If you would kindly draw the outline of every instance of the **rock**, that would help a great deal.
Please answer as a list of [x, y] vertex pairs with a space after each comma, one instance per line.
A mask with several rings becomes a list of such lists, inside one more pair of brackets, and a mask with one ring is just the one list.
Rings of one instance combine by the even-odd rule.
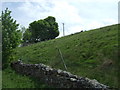
[[59, 69], [57, 70], [58, 74], [59, 74], [63, 71]]
[[46, 67], [46, 71], [52, 71], [52, 68], [48, 67]]
[[74, 78], [70, 78], [71, 81], [78, 81]]

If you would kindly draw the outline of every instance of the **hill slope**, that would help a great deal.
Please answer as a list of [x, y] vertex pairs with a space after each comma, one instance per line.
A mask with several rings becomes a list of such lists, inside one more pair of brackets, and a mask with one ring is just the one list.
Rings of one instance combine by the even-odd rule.
[[[15, 49], [15, 53], [14, 54], [15, 60], [20, 59], [18, 58], [22, 59], [23, 62], [28, 63], [34, 63], [32, 64], [39, 63], [43, 63], [50, 66], [54, 68], [57, 68], [65, 70], [59, 53], [58, 48], [61, 50], [62, 54], [69, 72], [76, 74], [80, 76], [87, 77], [91, 79], [96, 79], [100, 82], [104, 84], [108, 85], [112, 87], [118, 87], [118, 81], [117, 83], [118, 77], [117, 78], [118, 72], [117, 67], [118, 53], [118, 25], [113, 25], [111, 26], [103, 27], [101, 28], [83, 32], [78, 33], [60, 38], [39, 43], [24, 47], [22, 47]], [[4, 71], [3, 74], [5, 73]]]

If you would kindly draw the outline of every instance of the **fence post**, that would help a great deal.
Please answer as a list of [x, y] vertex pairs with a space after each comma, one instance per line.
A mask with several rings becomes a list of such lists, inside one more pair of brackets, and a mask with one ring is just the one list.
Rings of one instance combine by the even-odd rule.
[[63, 56], [61, 50], [58, 48], [59, 53], [61, 57], [63, 64], [67, 72], [67, 67], [63, 58]]

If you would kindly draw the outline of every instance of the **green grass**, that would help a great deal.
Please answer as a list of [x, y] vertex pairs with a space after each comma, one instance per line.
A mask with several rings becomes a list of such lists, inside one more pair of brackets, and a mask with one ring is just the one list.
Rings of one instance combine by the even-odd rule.
[[2, 89], [2, 71], [0, 69], [0, 89]]
[[[42, 63], [50, 66], [54, 68], [58, 68], [64, 70], [66, 70], [65, 69], [62, 63], [60, 55], [58, 51], [58, 47], [60, 49], [63, 55], [68, 71], [72, 73], [83, 77], [87, 77], [91, 79], [96, 79], [100, 82], [104, 84], [108, 85], [112, 87], [118, 87], [118, 68], [117, 70], [118, 62], [118, 53], [118, 25], [112, 25], [110, 26], [104, 27], [92, 30], [74, 34], [75, 35], [71, 35], [56, 39], [43, 42], [24, 47], [20, 47], [16, 49], [15, 50], [14, 57], [16, 58], [13, 60], [21, 59], [25, 63], [31, 63], [33, 64], [38, 63]], [[19, 75], [15, 73], [14, 72], [14, 71], [9, 68], [8, 67], [8, 72], [7, 70], [3, 71], [3, 76], [4, 74], [3, 81], [3, 87], [24, 87], [33, 88], [35, 87], [34, 82], [30, 79], [28, 77]], [[19, 80], [20, 79], [21, 79], [19, 82], [13, 82]], [[29, 83], [28, 84], [24, 83], [25, 81]], [[9, 69], [11, 73], [9, 73]], [[15, 83], [17, 84], [15, 85], [14, 83]], [[8, 82], [5, 81], [7, 80]], [[12, 86], [11, 84], [12, 81]]]
[[23, 75], [20, 75], [18, 74], [13, 70], [9, 67], [10, 68], [5, 69], [2, 73], [3, 76], [1, 77], [3, 78], [2, 83], [2, 88], [46, 88], [47, 87], [48, 89], [48, 86], [42, 83], [38, 80], [34, 78]]

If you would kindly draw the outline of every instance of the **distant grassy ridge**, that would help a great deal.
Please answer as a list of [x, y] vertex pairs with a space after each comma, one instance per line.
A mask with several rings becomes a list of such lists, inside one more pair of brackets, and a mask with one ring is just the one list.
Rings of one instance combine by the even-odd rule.
[[[61, 51], [64, 59], [69, 72], [76, 74], [80, 76], [87, 77], [91, 79], [96, 79], [100, 82], [104, 84], [108, 85], [112, 87], [118, 87], [118, 42], [118, 25], [110, 25], [112, 26], [108, 26], [92, 30], [78, 33], [60, 38], [43, 42], [24, 47], [20, 47], [16, 49], [14, 54], [15, 60], [20, 59], [25, 63], [31, 63], [33, 64], [38, 63], [42, 63], [50, 66], [54, 68], [58, 68], [64, 70], [65, 70], [62, 62], [61, 59], [60, 55], [58, 51], [58, 47]], [[5, 75], [3, 78], [4, 80], [8, 78], [7, 74], [5, 74], [9, 72], [7, 70], [3, 72], [3, 75]], [[31, 82], [31, 85], [29, 80], [28, 79], [29, 86], [34, 86]], [[6, 85], [5, 83], [4, 81], [4, 85]], [[17, 77], [17, 74], [13, 74], [16, 75]], [[8, 86], [9, 88], [9, 83]]]

